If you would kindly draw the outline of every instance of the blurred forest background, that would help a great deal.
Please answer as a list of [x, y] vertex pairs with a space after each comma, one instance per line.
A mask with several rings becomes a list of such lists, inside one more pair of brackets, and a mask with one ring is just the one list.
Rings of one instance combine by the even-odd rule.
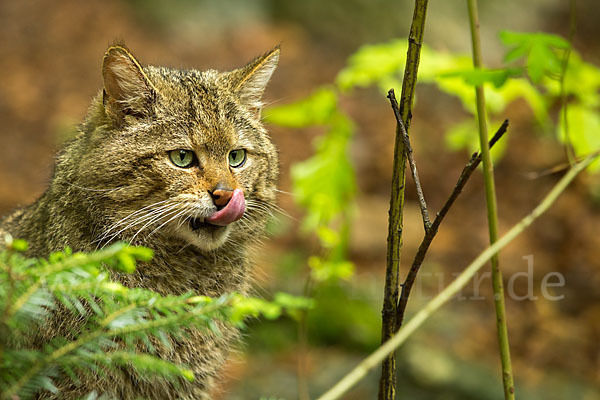
[[[101, 84], [100, 65], [106, 46], [122, 38], [143, 63], [197, 69], [233, 69], [280, 43], [282, 58], [265, 97], [275, 107], [304, 98], [319, 86], [333, 82], [351, 54], [362, 45], [407, 37], [414, 2], [374, 0], [298, 1], [265, 0], [249, 1], [68, 0], [54, 1], [0, 1], [0, 141], [0, 215], [35, 200], [46, 188], [51, 173], [55, 151], [72, 135]], [[380, 343], [380, 321], [395, 121], [386, 97], [377, 88], [365, 88], [342, 97], [340, 106], [357, 123], [349, 158], [356, 172], [357, 188], [347, 257], [354, 265], [353, 275], [313, 286], [317, 306], [307, 314], [308, 348], [299, 345], [298, 324], [293, 318], [250, 322], [241, 349], [230, 357], [218, 399], [298, 398], [298, 363], [305, 364], [309, 391], [313, 397], [324, 391]], [[600, 233], [600, 180], [595, 175], [582, 176], [544, 217], [500, 254], [505, 277], [527, 269], [526, 256], [534, 256], [533, 289], [538, 301], [506, 299], [517, 394], [524, 399], [600, 399]], [[398, 361], [401, 398], [417, 399], [502, 399], [490, 277], [481, 284], [482, 301], [452, 301], [400, 350]], [[256, 295], [268, 297], [277, 290], [302, 295], [309, 275], [308, 256], [318, 251], [319, 242], [299, 228], [303, 213], [291, 194], [290, 167], [312, 156], [314, 139], [324, 132], [320, 128], [291, 129], [268, 125], [281, 154], [280, 205], [290, 216], [280, 215], [257, 258]], [[512, 102], [501, 117], [511, 119], [505, 156], [495, 165], [501, 233], [532, 209], [561, 174], [536, 174], [565, 162], [564, 149], [549, 131], [537, 125], [534, 114], [524, 101]], [[435, 212], [445, 200], [470, 153], [451, 149], [443, 136], [449, 127], [468, 116], [457, 99], [442, 93], [434, 85], [420, 84], [411, 129], [412, 142], [428, 204]], [[423, 267], [422, 290], [409, 303], [409, 316], [457, 272], [489, 243], [481, 174], [476, 174], [440, 229]], [[555, 33], [567, 38], [569, 30], [569, 6], [566, 0], [480, 1], [484, 61], [489, 68], [500, 64], [505, 52], [497, 35], [500, 30]], [[430, 1], [424, 41], [435, 50], [470, 54], [470, 42], [465, 1]], [[595, 0], [578, 0], [575, 48], [586, 62], [600, 66], [600, 8]], [[404, 234], [404, 266], [409, 262], [421, 239], [422, 225], [414, 191], [409, 182]], [[539, 294], [542, 278], [553, 271], [563, 274], [566, 284], [553, 293], [565, 298], [552, 302]], [[347, 399], [375, 398], [379, 369], [354, 389]], [[516, 294], [527, 293], [527, 279], [516, 279]]]

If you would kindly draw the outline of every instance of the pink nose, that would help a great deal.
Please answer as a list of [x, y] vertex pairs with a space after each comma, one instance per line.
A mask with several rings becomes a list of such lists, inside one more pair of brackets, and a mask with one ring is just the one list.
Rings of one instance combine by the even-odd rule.
[[218, 207], [222, 207], [228, 204], [234, 193], [234, 191], [222, 189], [219, 189], [212, 192], [211, 195], [213, 199], [214, 204], [218, 206]]
[[245, 210], [245, 200], [243, 192], [241, 189], [235, 189], [233, 192], [229, 191], [224, 191], [232, 194], [221, 197], [215, 199], [215, 193], [222, 190], [213, 191], [213, 200], [218, 207], [219, 205], [218, 201], [225, 206], [204, 220], [207, 222], [214, 225], [225, 226], [240, 219], [242, 217]]

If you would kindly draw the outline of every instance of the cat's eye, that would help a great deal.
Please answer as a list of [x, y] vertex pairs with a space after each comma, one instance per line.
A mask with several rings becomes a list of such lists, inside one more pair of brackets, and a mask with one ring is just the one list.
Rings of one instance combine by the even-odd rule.
[[172, 163], [178, 167], [183, 168], [188, 168], [194, 165], [196, 159], [193, 151], [189, 150], [177, 149], [178, 150], [173, 150], [169, 152], [169, 157]]
[[228, 156], [230, 166], [236, 168], [240, 167], [245, 163], [246, 159], [246, 151], [243, 149], [237, 149], [239, 150], [234, 150], [229, 153], [229, 158]]

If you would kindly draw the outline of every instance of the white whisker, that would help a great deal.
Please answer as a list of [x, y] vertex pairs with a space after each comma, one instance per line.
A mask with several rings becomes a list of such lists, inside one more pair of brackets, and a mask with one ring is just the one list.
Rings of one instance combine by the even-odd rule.
[[125, 231], [137, 225], [146, 221], [151, 220], [158, 216], [161, 217], [166, 213], [170, 212], [177, 204], [169, 203], [171, 204], [164, 205], [153, 210], [148, 210], [144, 213], [131, 221], [128, 224], [112, 234], [108, 231], [96, 240], [100, 243], [104, 241], [108, 243], [113, 240], [120, 234]]
[[138, 235], [147, 227], [159, 221], [164, 217], [169, 218], [173, 213], [177, 213], [178, 211], [176, 207], [177, 207], [176, 203], [175, 205], [167, 210], [162, 212], [157, 216], [151, 219], [142, 226], [133, 236], [130, 241], [130, 242], [134, 243], [133, 242]]
[[[121, 224], [127, 220], [127, 219], [132, 218], [138, 214], [143, 212], [147, 210], [152, 207], [156, 206], [163, 203], [171, 201], [172, 200], [168, 199], [166, 200], [160, 201], [146, 206], [139, 209], [129, 214], [123, 218], [118, 221], [114, 223], [105, 231], [104, 231], [102, 236], [108, 236], [109, 233], [114, 229], [118, 228]], [[157, 211], [163, 207], [165, 206], [162, 206], [157, 209], [151, 211]], [[96, 240], [100, 240], [100, 237], [99, 239]]]
[[114, 188], [104, 189], [97, 189], [89, 188], [77, 185], [70, 182], [64, 181], [60, 182], [76, 188], [79, 189], [92, 192], [111, 192], [116, 191], [129, 186], [123, 186]]
[[295, 194], [291, 192], [281, 190], [277, 189], [274, 189], [276, 192], [292, 196], [293, 197], [295, 197]]
[[181, 210], [173, 216], [166, 221], [160, 225], [149, 234], [146, 238], [147, 239], [151, 236], [161, 228], [168, 223], [187, 212], [188, 210], [187, 208], [183, 208], [185, 209]]

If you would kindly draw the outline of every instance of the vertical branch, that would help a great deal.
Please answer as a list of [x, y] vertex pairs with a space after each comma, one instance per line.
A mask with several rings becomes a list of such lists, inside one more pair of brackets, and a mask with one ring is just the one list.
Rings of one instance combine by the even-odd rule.
[[[308, 310], [304, 309], [299, 311], [298, 332], [298, 347], [297, 378], [298, 400], [310, 400], [309, 394], [307, 361], [308, 357], [308, 327], [307, 322], [308, 314]], [[312, 297], [313, 287], [313, 283], [310, 273], [305, 282], [303, 294], [304, 297]]]
[[[488, 136], [484, 92], [483, 85], [475, 87], [476, 95], [477, 116], [482, 159], [490, 241], [492, 245], [498, 240], [498, 229], [497, 206], [493, 170], [487, 138]], [[506, 318], [502, 272], [499, 268], [498, 257], [497, 253], [491, 257], [492, 271], [492, 279], [497, 326], [497, 333], [500, 351], [505, 400], [514, 400], [515, 396]], [[467, 0], [472, 41], [473, 53], [473, 61], [475, 69], [482, 69], [482, 62], [477, 5], [477, 0]]]
[[[399, 294], [399, 270], [402, 242], [404, 194], [406, 171], [406, 153], [404, 147], [404, 141], [400, 126], [397, 125], [396, 129], [391, 196], [390, 201], [385, 284], [382, 314], [382, 343], [390, 339], [396, 331], [396, 319]], [[411, 111], [417, 79], [417, 74], [420, 58], [420, 54], [425, 24], [427, 6], [428, 0], [415, 0], [415, 5], [409, 37], [409, 42], [400, 103], [400, 109], [403, 123], [408, 133], [412, 116]], [[380, 379], [378, 399], [383, 400], [393, 400], [395, 396], [396, 372], [394, 354], [388, 354], [382, 363], [382, 374]]]
[[410, 133], [410, 126], [412, 115], [412, 107], [414, 100], [414, 96], [417, 80], [417, 74], [420, 61], [420, 56], [425, 26], [426, 15], [428, 0], [415, 0], [415, 7], [409, 37], [408, 39], [409, 43], [403, 81], [400, 103], [400, 110], [402, 118], [406, 131]]
[[[385, 284], [382, 314], [382, 344], [392, 337], [395, 331], [397, 308], [399, 296], [399, 267], [401, 254], [403, 227], [403, 217], [406, 167], [406, 156], [399, 126], [396, 127], [396, 140], [394, 153], [393, 174], [389, 214]], [[396, 373], [394, 352], [387, 355], [382, 364], [382, 372], [379, 385], [378, 400], [393, 400], [395, 396]]]

